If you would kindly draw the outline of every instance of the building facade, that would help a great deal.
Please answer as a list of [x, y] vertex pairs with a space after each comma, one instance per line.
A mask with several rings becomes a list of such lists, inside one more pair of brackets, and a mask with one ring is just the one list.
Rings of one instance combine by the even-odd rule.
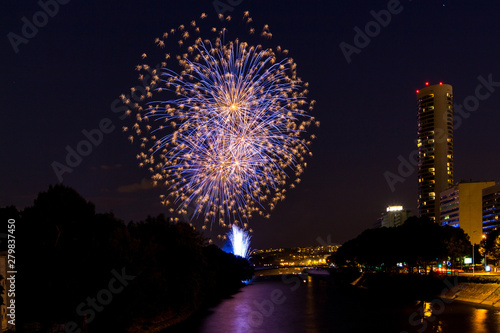
[[482, 189], [483, 203], [483, 233], [487, 234], [493, 230], [500, 227], [500, 183], [493, 186]]
[[440, 224], [449, 226], [462, 228], [469, 236], [472, 244], [479, 244], [482, 238], [483, 230], [483, 189], [490, 187], [496, 182], [462, 182], [440, 193]]
[[411, 210], [404, 210], [402, 206], [389, 206], [386, 210], [382, 215], [380, 219], [380, 227], [397, 227], [403, 224], [408, 218], [412, 216]]
[[418, 166], [418, 216], [425, 216], [436, 222], [440, 221], [440, 192], [453, 185], [453, 93], [452, 86], [447, 84], [439, 84], [429, 86], [427, 82], [425, 87], [417, 92], [417, 128]]

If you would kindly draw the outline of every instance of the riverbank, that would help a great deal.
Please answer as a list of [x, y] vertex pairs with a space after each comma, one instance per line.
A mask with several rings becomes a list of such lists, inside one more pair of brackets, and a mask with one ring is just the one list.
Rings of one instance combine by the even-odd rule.
[[492, 278], [484, 276], [480, 276], [476, 277], [462, 277], [458, 278], [459, 283], [454, 287], [449, 289], [441, 295], [442, 298], [459, 301], [477, 304], [493, 306], [499, 308], [500, 308], [500, 278]]
[[[482, 294], [493, 302], [493, 292], [486, 293], [493, 284], [497, 289], [500, 285], [480, 277], [460, 277], [441, 275], [427, 275], [372, 273], [361, 274], [357, 271], [331, 272], [330, 276], [322, 275], [305, 277], [298, 274], [281, 274], [285, 270], [278, 270], [274, 275], [256, 276], [249, 285], [238, 292], [209, 307], [204, 307], [182, 322], [161, 332], [170, 333], [198, 332], [209, 333], [223, 331], [222, 326], [230, 331], [251, 329], [257, 332], [266, 332], [276, 322], [286, 322], [291, 315], [286, 311], [295, 311], [294, 319], [305, 325], [318, 325], [321, 329], [330, 330], [330, 320], [338, 321], [339, 332], [351, 332], [358, 323], [336, 316], [339, 311], [345, 314], [346, 318], [358, 313], [369, 314], [375, 303], [380, 312], [366, 320], [366, 324], [361, 331], [371, 331], [374, 325], [382, 332], [391, 331], [396, 327], [398, 331], [414, 329], [414, 325], [421, 327], [423, 322], [408, 321], [424, 310], [424, 306], [446, 298], [445, 293], [456, 301], [446, 302], [446, 310], [450, 311], [449, 318], [440, 314], [440, 320], [445, 320], [449, 326], [457, 329], [467, 324], [481, 308], [469, 305], [471, 298], [465, 297], [466, 290], [470, 290], [470, 294], [477, 294], [479, 289], [483, 290]], [[460, 313], [470, 314], [469, 318], [460, 324], [455, 324], [454, 309], [459, 309]], [[301, 309], [306, 303], [310, 310], [303, 313], [297, 309], [298, 303]], [[377, 327], [385, 325], [377, 318], [387, 318], [387, 327]], [[456, 291], [462, 288], [462, 297], [455, 297]], [[489, 304], [482, 299], [477, 305], [482, 307]], [[473, 325], [465, 332], [475, 332], [477, 328]], [[431, 327], [441, 321], [431, 322], [424, 320]], [[309, 316], [324, 319], [308, 321]], [[496, 323], [492, 312], [493, 319], [488, 319]], [[476, 285], [476, 291], [471, 290]]]
[[[266, 333], [271, 332], [336, 332], [341, 333], [364, 332], [405, 332], [478, 333], [497, 333], [500, 326], [500, 310], [458, 302], [445, 303], [446, 307], [436, 307], [432, 304], [441, 304], [435, 295], [449, 284], [455, 284], [456, 277], [392, 276], [385, 281], [401, 280], [398, 285], [387, 290], [374, 288], [375, 282], [384, 277], [380, 276], [369, 278], [372, 288], [358, 288], [347, 283], [340, 283], [333, 278], [325, 276], [309, 276], [305, 279], [295, 274], [272, 275], [255, 278], [248, 286], [206, 311], [201, 312], [167, 332], [172, 333], [194, 332], [199, 333], [244, 332]], [[427, 300], [407, 298], [409, 293], [420, 296], [412, 292], [414, 286], [422, 285], [428, 279], [441, 289]], [[400, 289], [404, 279], [406, 286]]]
[[500, 277], [473, 276], [420, 275], [404, 274], [369, 273], [360, 275], [350, 283], [357, 288], [365, 289], [373, 293], [377, 293], [392, 297], [410, 299], [418, 299], [423, 300], [438, 297], [444, 299], [497, 307], [500, 308]]
[[[203, 318], [211, 313], [211, 309], [215, 308], [225, 301], [232, 298], [236, 295], [241, 292], [243, 288], [248, 285], [245, 283], [241, 282], [238, 287], [234, 287], [226, 292], [213, 297], [212, 297], [194, 309], [181, 314], [173, 314], [161, 328], [154, 332], [167, 333], [183, 333], [191, 330], [193, 323], [199, 322]], [[134, 333], [144, 333], [139, 331], [128, 331]]]
[[[411, 301], [416, 300], [424, 300], [434, 298], [442, 292], [444, 288], [449, 288], [455, 285], [452, 277], [429, 275], [422, 275], [390, 273], [364, 273], [352, 281], [350, 284], [355, 287], [367, 290], [367, 292], [375, 294], [374, 296], [385, 297], [396, 299]], [[336, 280], [334, 274], [333, 278]]]

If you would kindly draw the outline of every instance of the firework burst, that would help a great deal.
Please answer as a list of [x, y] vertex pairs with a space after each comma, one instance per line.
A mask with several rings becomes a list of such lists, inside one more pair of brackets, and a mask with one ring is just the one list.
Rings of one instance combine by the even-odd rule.
[[[126, 130], [131, 131], [130, 139], [138, 138], [143, 151], [137, 156], [141, 164], [151, 170], [153, 182], [165, 184], [169, 190], [167, 195], [162, 196], [162, 201], [171, 211], [186, 215], [188, 206], [194, 208], [193, 218], [202, 217], [206, 223], [216, 221], [223, 226], [247, 220], [256, 214], [268, 216], [278, 202], [284, 199], [287, 185], [293, 189], [306, 165], [304, 157], [311, 154], [308, 149], [310, 138], [304, 139], [308, 126], [320, 123], [306, 113], [312, 109], [314, 101], [307, 102], [307, 84], [297, 76], [295, 63], [281, 47], [267, 48], [236, 39], [227, 42], [227, 28], [210, 28], [211, 38], [202, 39], [200, 27], [193, 20], [187, 29], [184, 25], [165, 33], [154, 41], [158, 46], [165, 47], [169, 37], [178, 36], [175, 49], [182, 50], [176, 55], [166, 54], [160, 68], [154, 69], [146, 64], [137, 66], [137, 70], [148, 70], [151, 77], [142, 97], [143, 103], [133, 103], [123, 95], [123, 100], [136, 114], [136, 123]], [[272, 37], [267, 25], [263, 27], [261, 36], [268, 38]], [[246, 12], [243, 19], [248, 26], [252, 20]], [[256, 29], [247, 26], [249, 34], [254, 34]], [[174, 62], [167, 67], [167, 61]], [[144, 73], [139, 78], [144, 81]]]
[[249, 233], [246, 231], [233, 224], [231, 230], [227, 233], [227, 237], [229, 240], [231, 247], [231, 253], [240, 257], [249, 259], [250, 253], [250, 241], [251, 237]]

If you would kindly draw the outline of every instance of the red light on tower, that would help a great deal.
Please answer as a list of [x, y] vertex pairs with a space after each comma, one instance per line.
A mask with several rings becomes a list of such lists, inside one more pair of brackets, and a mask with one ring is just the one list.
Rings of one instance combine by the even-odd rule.
[[439, 85], [442, 85], [444, 83], [440, 82], [439, 81]]
[[425, 85], [428, 86], [429, 84], [429, 82], [425, 82]]
[[416, 90], [417, 95], [419, 92], [419, 90]]

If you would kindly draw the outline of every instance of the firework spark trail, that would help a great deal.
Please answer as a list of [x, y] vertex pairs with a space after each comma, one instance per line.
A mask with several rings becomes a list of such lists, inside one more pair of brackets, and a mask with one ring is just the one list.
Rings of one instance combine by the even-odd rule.
[[[237, 40], [225, 42], [227, 29], [210, 29], [218, 37], [203, 40], [196, 36], [202, 33], [194, 21], [190, 25], [193, 31], [188, 31], [183, 25], [156, 39], [156, 43], [163, 47], [167, 38], [177, 32], [181, 32], [181, 37], [177, 42], [185, 52], [173, 57], [180, 71], [176, 71], [163, 62], [160, 72], [154, 71], [146, 96], [150, 101], [144, 106], [128, 104], [137, 111], [135, 124], [130, 128], [132, 135], [139, 137], [144, 152], [137, 155], [141, 166], [146, 166], [152, 172], [155, 183], [162, 183], [168, 186], [169, 194], [162, 197], [162, 203], [171, 206], [170, 211], [186, 214], [189, 204], [195, 207], [194, 217], [203, 216], [205, 223], [217, 221], [224, 226], [251, 218], [255, 213], [268, 217], [267, 209], [272, 210], [285, 196], [287, 179], [291, 188], [295, 186], [292, 181], [300, 182], [300, 176], [306, 165], [304, 157], [312, 154], [307, 150], [311, 140], [302, 138], [311, 124], [320, 125], [305, 110], [311, 110], [315, 101], [307, 102], [307, 85], [296, 74], [296, 65], [290, 57], [278, 61], [278, 57], [288, 54], [278, 46], [275, 50]], [[264, 26], [262, 36], [270, 37], [269, 28]], [[138, 65], [138, 69], [151, 67], [147, 65]], [[245, 13], [246, 22], [251, 22], [251, 18]], [[187, 45], [190, 38], [195, 40], [193, 44]], [[166, 54], [165, 59], [172, 58], [170, 54]]]
[[248, 258], [251, 252], [250, 245], [250, 241], [251, 237], [248, 232], [244, 230], [233, 224], [230, 232], [228, 232], [227, 236], [231, 244], [231, 252], [235, 255], [239, 256], [243, 258]]

